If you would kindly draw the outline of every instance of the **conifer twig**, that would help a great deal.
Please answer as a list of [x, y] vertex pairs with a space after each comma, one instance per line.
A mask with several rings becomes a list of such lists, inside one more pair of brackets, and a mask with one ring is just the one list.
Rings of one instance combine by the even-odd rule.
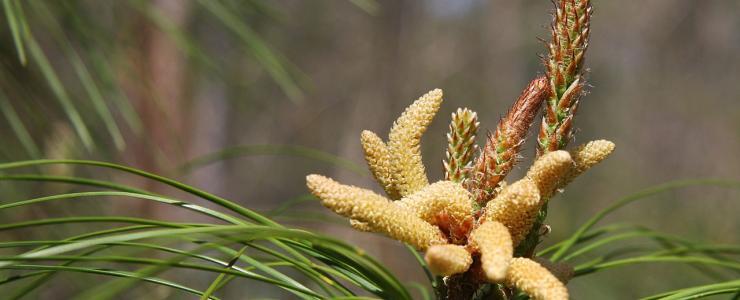
[[[550, 152], [564, 149], [573, 138], [573, 120], [579, 105], [585, 83], [583, 76], [584, 55], [588, 46], [592, 8], [590, 0], [558, 0], [555, 4], [555, 9], [551, 26], [551, 39], [548, 45], [548, 55], [544, 62], [551, 91], [545, 105], [543, 118], [537, 140], [538, 144], [537, 151], [538, 157]], [[547, 214], [547, 204], [542, 207], [538, 217], [531, 231], [517, 252], [531, 258], [535, 247], [539, 242], [539, 232]]]
[[475, 175], [473, 182], [469, 186], [474, 193], [478, 202], [483, 204], [495, 196], [495, 191], [505, 176], [512, 170], [530, 127], [542, 103], [549, 95], [547, 78], [540, 76], [531, 81], [503, 118], [499, 122], [495, 131], [489, 135], [485, 146], [477, 160], [473, 171]]
[[478, 147], [475, 143], [477, 132], [480, 124], [477, 119], [477, 113], [466, 108], [458, 108], [458, 110], [452, 114], [449, 132], [447, 135], [448, 145], [446, 154], [446, 158], [443, 162], [445, 180], [457, 182], [463, 182], [467, 177], [467, 171], [472, 158]]
[[548, 45], [548, 56], [544, 62], [546, 69], [547, 78], [550, 84], [551, 91], [545, 105], [545, 110], [538, 138], [538, 156], [551, 151], [564, 149], [572, 138], [573, 132], [573, 119], [578, 107], [585, 83], [583, 76], [583, 69], [584, 55], [588, 46], [590, 29], [590, 20], [592, 9], [590, 0], [559, 0], [556, 4], [551, 30], [551, 39]]

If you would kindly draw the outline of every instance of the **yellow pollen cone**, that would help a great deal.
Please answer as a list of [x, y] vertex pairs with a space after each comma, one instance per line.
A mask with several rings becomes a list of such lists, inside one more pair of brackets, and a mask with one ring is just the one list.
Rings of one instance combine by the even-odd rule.
[[471, 233], [470, 240], [471, 244], [478, 249], [481, 254], [481, 265], [484, 273], [488, 281], [494, 283], [503, 281], [506, 275], [507, 269], [512, 258], [513, 254], [513, 246], [511, 238], [507, 228], [503, 224], [494, 221], [490, 221], [482, 224]]
[[511, 260], [506, 276], [505, 284], [511, 286], [515, 287], [529, 295], [534, 300], [568, 300], [568, 292], [564, 284], [560, 281], [544, 267], [532, 260], [518, 257]]
[[419, 191], [394, 203], [399, 206], [407, 208], [415, 212], [421, 218], [430, 223], [434, 223], [436, 218], [440, 213], [444, 213], [451, 218], [454, 223], [458, 224], [471, 215], [473, 202], [471, 194], [460, 184], [450, 181], [440, 181], [425, 187]]
[[430, 247], [425, 254], [425, 260], [431, 272], [438, 275], [447, 276], [460, 273], [467, 271], [472, 262], [472, 258], [469, 252], [463, 246], [448, 244], [444, 245], [435, 245]]
[[540, 192], [541, 197], [545, 202], [551, 197], [566, 179], [566, 177], [574, 167], [574, 163], [569, 153], [563, 150], [558, 150], [543, 155], [536, 160], [527, 172], [526, 177], [530, 178], [537, 186]]
[[535, 183], [530, 178], [525, 178], [503, 188], [496, 198], [487, 203], [483, 217], [484, 222], [496, 221], [502, 224], [508, 228], [514, 246], [518, 245], [526, 236], [531, 229], [542, 204], [539, 191]]
[[390, 165], [390, 153], [388, 148], [381, 138], [371, 131], [366, 130], [361, 133], [361, 141], [366, 161], [371, 172], [388, 196], [392, 199], [399, 199], [400, 195], [393, 185], [392, 178], [392, 171]]
[[390, 152], [393, 183], [395, 187], [402, 196], [407, 196], [419, 190], [429, 184], [422, 161], [420, 149], [421, 138], [441, 105], [443, 94], [441, 89], [435, 89], [422, 96], [406, 109], [396, 121], [390, 131], [388, 146]]

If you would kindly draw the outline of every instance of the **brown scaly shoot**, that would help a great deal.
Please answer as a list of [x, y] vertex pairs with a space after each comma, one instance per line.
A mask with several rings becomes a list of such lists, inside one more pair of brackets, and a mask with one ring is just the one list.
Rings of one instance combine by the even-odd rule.
[[477, 119], [477, 114], [473, 111], [466, 108], [458, 109], [456, 112], [452, 113], [451, 122], [449, 126], [449, 132], [447, 135], [448, 145], [446, 154], [446, 158], [443, 162], [443, 169], [446, 180], [462, 183], [467, 178], [471, 163], [474, 153], [477, 151], [478, 147], [475, 143], [477, 132], [480, 124]]
[[564, 149], [573, 136], [573, 121], [585, 83], [583, 76], [584, 55], [588, 46], [590, 30], [590, 19], [592, 12], [590, 0], [558, 0], [551, 25], [551, 39], [548, 45], [548, 55], [544, 62], [546, 69], [547, 78], [550, 84], [551, 91], [545, 105], [545, 111], [538, 138], [538, 156], [548, 152]]
[[474, 178], [469, 187], [475, 194], [477, 202], [482, 205], [495, 196], [495, 192], [504, 178], [513, 168], [526, 137], [528, 131], [543, 101], [548, 97], [549, 91], [548, 81], [543, 75], [531, 81], [503, 118], [499, 122], [495, 131], [489, 135], [486, 144], [477, 160], [473, 170]]

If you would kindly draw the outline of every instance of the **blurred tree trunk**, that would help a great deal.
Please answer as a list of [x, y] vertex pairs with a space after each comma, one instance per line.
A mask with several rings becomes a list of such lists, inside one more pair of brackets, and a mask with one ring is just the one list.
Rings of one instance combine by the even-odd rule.
[[[140, 35], [142, 40], [141, 47], [128, 51], [130, 65], [121, 67], [132, 71], [120, 78], [125, 92], [133, 104], [141, 119], [143, 131], [136, 137], [128, 139], [132, 142], [123, 159], [129, 164], [157, 174], [165, 174], [178, 166], [186, 156], [190, 139], [188, 138], [190, 114], [189, 103], [185, 98], [187, 89], [185, 82], [186, 60], [172, 38], [140, 15], [131, 30], [132, 36]], [[181, 28], [188, 23], [190, 8], [189, 2], [174, 0], [155, 0], [150, 3], [149, 9], [155, 10], [177, 27]], [[164, 206], [156, 206], [150, 202], [143, 202], [136, 210], [143, 215], [156, 217], [166, 215], [165, 211], [157, 211]], [[162, 188], [150, 181], [144, 181], [137, 184], [148, 190], [156, 192]]]

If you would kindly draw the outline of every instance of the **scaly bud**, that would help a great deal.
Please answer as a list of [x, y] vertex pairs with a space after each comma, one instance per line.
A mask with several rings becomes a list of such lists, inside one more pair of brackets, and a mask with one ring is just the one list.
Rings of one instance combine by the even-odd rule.
[[466, 179], [470, 163], [473, 155], [477, 149], [477, 145], [475, 144], [475, 140], [479, 124], [476, 113], [466, 108], [463, 109], [459, 108], [456, 112], [452, 114], [452, 118], [447, 136], [448, 144], [445, 161], [443, 160], [445, 179], [448, 180], [461, 183]]
[[548, 56], [544, 63], [551, 90], [549, 98], [546, 102], [544, 114], [538, 138], [537, 156], [543, 155], [548, 152], [564, 149], [573, 136], [573, 118], [578, 108], [585, 84], [583, 78], [583, 65], [585, 53], [588, 46], [590, 29], [590, 19], [592, 12], [590, 0], [560, 0], [555, 3], [556, 7], [551, 27], [551, 39], [548, 45]]
[[483, 204], [495, 196], [494, 191], [499, 184], [513, 168], [522, 145], [523, 145], [528, 131], [542, 103], [549, 96], [549, 85], [547, 80], [543, 75], [531, 81], [503, 118], [499, 122], [497, 127], [493, 134], [489, 134], [486, 144], [475, 164], [473, 185], [471, 189], [476, 196], [478, 202]]

